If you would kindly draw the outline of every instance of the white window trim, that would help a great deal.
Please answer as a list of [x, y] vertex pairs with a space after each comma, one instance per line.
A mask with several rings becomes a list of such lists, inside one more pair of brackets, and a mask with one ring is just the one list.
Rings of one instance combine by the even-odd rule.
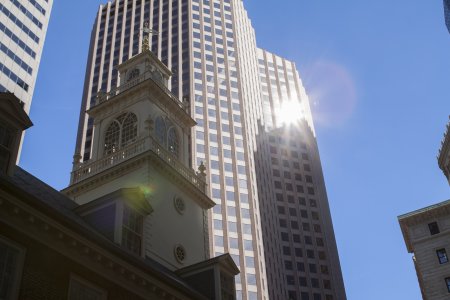
[[[124, 247], [122, 244], [123, 224], [123, 220], [124, 208], [127, 204], [122, 201], [117, 201], [116, 204], [116, 220], [115, 224], [114, 241], [116, 243], [122, 247]], [[145, 216], [141, 212], [137, 211], [143, 218], [142, 230], [141, 239], [141, 243], [140, 256], [143, 257], [145, 256]], [[128, 207], [132, 208], [130, 209], [137, 210], [131, 206]]]
[[18, 299], [20, 289], [23, 270], [25, 258], [26, 250], [26, 248], [20, 245], [5, 237], [0, 235], [0, 242], [5, 244], [10, 247], [16, 249], [19, 253], [16, 268], [17, 266], [17, 271], [15, 275], [11, 297], [6, 300]]

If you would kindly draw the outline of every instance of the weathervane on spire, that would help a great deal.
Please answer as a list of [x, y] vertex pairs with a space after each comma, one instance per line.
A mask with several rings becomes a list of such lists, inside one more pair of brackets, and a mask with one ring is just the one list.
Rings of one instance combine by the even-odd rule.
[[158, 35], [159, 33], [155, 30], [154, 30], [149, 27], [149, 23], [150, 22], [146, 21], [142, 30], [143, 34], [142, 48], [142, 52], [143, 51], [149, 50], [149, 35]]

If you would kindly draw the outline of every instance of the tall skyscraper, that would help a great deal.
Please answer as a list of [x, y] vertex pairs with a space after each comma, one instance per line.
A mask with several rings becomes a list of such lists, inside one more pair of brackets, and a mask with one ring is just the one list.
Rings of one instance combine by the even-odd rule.
[[[191, 115], [197, 123], [191, 133], [191, 165], [195, 169], [204, 161], [207, 168], [208, 191], [216, 205], [209, 214], [210, 249], [213, 256], [229, 252], [242, 272], [236, 279], [237, 299], [288, 299], [288, 295], [293, 299], [346, 299], [317, 149], [312, 127], [312, 120], [306, 96], [293, 63], [257, 49], [255, 33], [241, 0], [115, 0], [100, 6], [92, 33], [74, 160], [88, 161], [92, 155], [93, 121], [84, 113], [102, 94], [118, 84], [116, 65], [140, 52], [142, 36], [139, 32], [147, 21], [155, 32], [151, 37], [151, 49], [174, 74], [167, 87], [188, 105]], [[303, 196], [311, 203], [316, 203], [318, 207], [304, 206], [312, 220], [304, 219], [313, 228], [317, 224], [322, 232], [306, 235], [304, 228], [286, 232], [278, 224], [278, 215], [273, 211], [267, 212], [268, 205], [276, 206], [276, 187], [259, 188], [262, 182], [276, 182], [269, 165], [264, 161], [268, 168], [260, 168], [260, 154], [269, 144], [260, 144], [271, 133], [275, 134], [281, 117], [276, 117], [286, 96], [303, 108], [308, 131], [293, 130], [293, 141], [309, 143], [310, 170], [302, 171], [301, 176], [312, 176], [314, 181], [305, 183], [305, 191], [312, 187], [316, 195]], [[315, 263], [317, 274], [311, 269], [295, 272], [282, 264], [288, 259], [281, 253], [285, 233], [293, 237], [295, 232], [310, 237], [302, 245], [306, 255], [313, 252], [314, 258], [305, 257], [308, 267]], [[289, 280], [298, 273], [306, 279], [306, 285], [297, 289], [297, 279]], [[277, 82], [270, 94], [264, 93], [274, 80]], [[274, 69], [271, 64], [280, 62], [281, 69]], [[320, 219], [313, 219], [313, 212], [318, 215]], [[314, 237], [313, 245], [306, 244]], [[266, 223], [277, 218], [277, 223]], [[292, 177], [297, 173], [292, 169]], [[324, 272], [319, 271], [323, 264]]]
[[5, 0], [0, 2], [0, 92], [10, 91], [24, 103], [25, 112], [29, 113], [37, 75], [46, 34], [52, 6], [54, 0]]
[[263, 237], [270, 298], [275, 299], [346, 299], [344, 287], [322, 171], [308, 99], [293, 63], [266, 51], [258, 49], [258, 57], [261, 83], [264, 121], [258, 134], [258, 146], [255, 155]]
[[450, 32], [450, 0], [443, 0], [444, 7], [444, 11], [445, 23], [449, 32]]

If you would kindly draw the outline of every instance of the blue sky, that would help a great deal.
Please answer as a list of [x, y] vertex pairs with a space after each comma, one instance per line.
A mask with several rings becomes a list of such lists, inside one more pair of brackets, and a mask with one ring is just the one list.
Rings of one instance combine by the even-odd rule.
[[[348, 298], [359, 300], [399, 299], [416, 300], [421, 299], [411, 255], [407, 253], [397, 221], [399, 215], [449, 198], [449, 187], [437, 164], [436, 157], [450, 110], [449, 91], [450, 71], [450, 35], [445, 28], [442, 1], [396, 0], [362, 1], [246, 0], [245, 4], [254, 25], [259, 46], [296, 62], [311, 101], [323, 167]], [[31, 109], [31, 117], [35, 125], [26, 134], [20, 166], [60, 190], [68, 184], [75, 141], [90, 33], [98, 5], [104, 1], [55, 1], [35, 93]]]

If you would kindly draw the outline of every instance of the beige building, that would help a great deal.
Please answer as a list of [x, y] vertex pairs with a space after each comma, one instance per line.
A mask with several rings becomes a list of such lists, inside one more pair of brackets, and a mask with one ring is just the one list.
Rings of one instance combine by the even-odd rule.
[[399, 221], [408, 251], [414, 255], [413, 259], [417, 274], [423, 298], [427, 300], [441, 300], [450, 298], [450, 263], [448, 257], [450, 250], [450, 200], [421, 209], [399, 216]]

